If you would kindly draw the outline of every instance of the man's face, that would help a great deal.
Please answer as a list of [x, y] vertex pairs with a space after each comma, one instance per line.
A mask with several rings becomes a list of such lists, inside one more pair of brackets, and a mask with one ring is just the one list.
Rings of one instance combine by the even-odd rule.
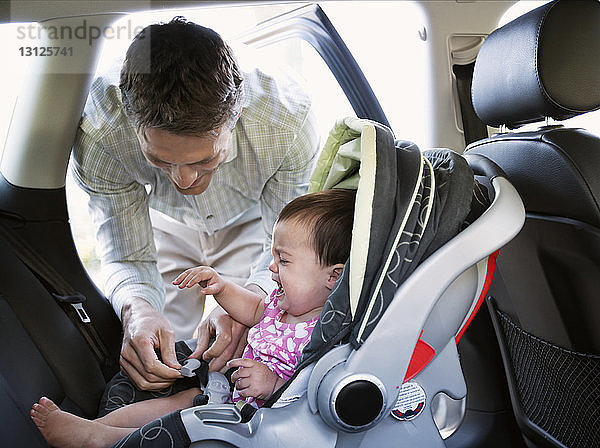
[[149, 163], [158, 168], [170, 179], [179, 192], [185, 195], [197, 195], [203, 193], [209, 185], [213, 175], [217, 169], [226, 159], [229, 153], [231, 145], [231, 131], [227, 130], [217, 133], [210, 132], [203, 136], [174, 135], [162, 130], [151, 128], [137, 134], [141, 145], [142, 153]]

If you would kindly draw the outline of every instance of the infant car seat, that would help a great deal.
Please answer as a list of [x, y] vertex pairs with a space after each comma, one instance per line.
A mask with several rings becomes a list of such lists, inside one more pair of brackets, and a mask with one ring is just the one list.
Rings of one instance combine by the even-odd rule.
[[[520, 234], [500, 252], [497, 262], [497, 271], [490, 293], [489, 307], [502, 354], [516, 420], [529, 445], [583, 447], [600, 446], [600, 303], [598, 296], [600, 279], [600, 139], [586, 130], [543, 123], [537, 130], [504, 132], [471, 144], [465, 153], [484, 155], [500, 166], [523, 199], [526, 211], [526, 221]], [[491, 126], [505, 125], [511, 128], [542, 121], [548, 116], [559, 121], [600, 108], [600, 1], [561, 0], [549, 3], [530, 12], [495, 31], [486, 39], [477, 58], [473, 80], [473, 101], [475, 110], [482, 121]]]
[[445, 446], [432, 416], [432, 404], [441, 392], [455, 399], [465, 397], [466, 391], [456, 345], [482, 301], [491, 280], [496, 251], [519, 233], [524, 220], [523, 204], [515, 190], [493, 163], [481, 156], [471, 156], [469, 163], [475, 172], [488, 178], [493, 186], [494, 200], [483, 214], [462, 231], [462, 225], [473, 199], [473, 173], [461, 156], [448, 150], [423, 153], [410, 142], [396, 142], [389, 128], [367, 120], [350, 118], [337, 123], [324, 149], [311, 184], [311, 190], [335, 187], [358, 188], [350, 259], [330, 296], [294, 376], [269, 402], [246, 421], [234, 405], [210, 405], [191, 408], [181, 412], [181, 418], [194, 447], [217, 446], [257, 447], [326, 447], [421, 446]]

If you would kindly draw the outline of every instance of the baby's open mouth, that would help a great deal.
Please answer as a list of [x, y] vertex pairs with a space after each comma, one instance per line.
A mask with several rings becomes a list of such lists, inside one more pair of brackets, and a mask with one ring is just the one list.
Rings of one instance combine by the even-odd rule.
[[282, 285], [278, 285], [278, 288], [275, 294], [276, 297], [280, 297], [284, 295], [285, 293], [284, 289], [283, 289]]

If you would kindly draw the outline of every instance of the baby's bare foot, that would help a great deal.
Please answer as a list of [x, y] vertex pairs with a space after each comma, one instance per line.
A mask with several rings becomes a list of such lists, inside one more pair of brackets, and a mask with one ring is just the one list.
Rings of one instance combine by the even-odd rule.
[[43, 396], [39, 401], [40, 402], [33, 405], [30, 414], [32, 419], [50, 446], [56, 447], [74, 448], [85, 447], [93, 448], [112, 445], [108, 440], [104, 440], [104, 433], [108, 427], [97, 422], [87, 420], [63, 411], [51, 400]]

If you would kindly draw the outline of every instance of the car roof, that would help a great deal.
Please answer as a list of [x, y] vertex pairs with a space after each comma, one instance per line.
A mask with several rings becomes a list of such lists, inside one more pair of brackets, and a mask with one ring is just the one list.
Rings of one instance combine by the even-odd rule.
[[75, 1], [63, 0], [59, 1], [35, 0], [20, 1], [0, 0], [0, 23], [19, 22], [37, 22], [59, 17], [112, 13], [132, 13], [145, 11], [178, 8], [188, 8], [212, 6], [222, 6], [271, 3], [310, 3], [289, 0], [285, 1], [245, 0], [246, 1], [232, 0], [213, 1], [199, 0], [103, 0], [98, 1], [86, 0]]

